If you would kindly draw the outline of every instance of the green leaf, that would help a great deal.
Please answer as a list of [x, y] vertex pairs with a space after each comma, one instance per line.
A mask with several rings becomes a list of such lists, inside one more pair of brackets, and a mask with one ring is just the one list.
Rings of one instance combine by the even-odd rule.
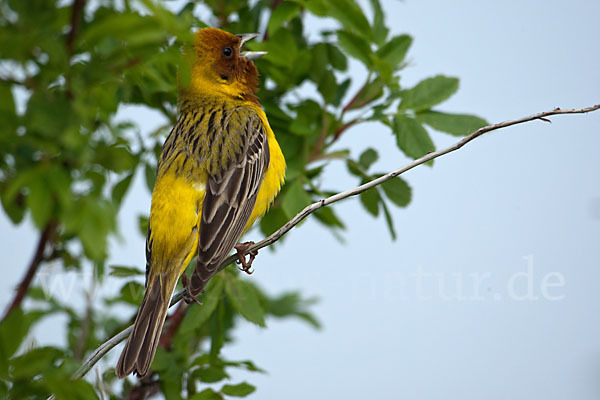
[[235, 385], [231, 385], [227, 384], [222, 387], [220, 391], [226, 395], [237, 397], [245, 397], [254, 392], [256, 389], [255, 387], [245, 382], [243, 382]]
[[31, 211], [32, 218], [37, 227], [43, 227], [50, 218], [53, 210], [53, 198], [46, 175], [39, 175], [34, 180], [29, 183], [29, 194], [27, 197], [27, 204]]
[[358, 163], [362, 166], [364, 170], [368, 170], [373, 163], [378, 160], [378, 153], [372, 148], [368, 148], [360, 155]]
[[76, 234], [83, 245], [86, 256], [97, 262], [102, 262], [106, 256], [107, 238], [108, 234], [114, 231], [115, 227], [116, 212], [113, 203], [102, 197], [90, 196], [80, 198], [73, 207], [73, 211], [65, 215], [64, 219], [66, 230], [70, 233]]
[[393, 74], [394, 70], [393, 66], [387, 62], [377, 57], [374, 57], [373, 62], [375, 71], [378, 73], [378, 77], [385, 83], [390, 85], [394, 84], [394, 78]]
[[12, 377], [15, 379], [32, 377], [47, 370], [52, 367], [54, 361], [63, 355], [62, 351], [53, 347], [37, 347], [17, 357], [11, 361], [12, 373]]
[[225, 324], [227, 320], [233, 319], [233, 314], [231, 310], [231, 306], [224, 301], [218, 303], [215, 312], [215, 317], [210, 319], [209, 331], [210, 335], [210, 348], [209, 355], [211, 361], [217, 359], [219, 354], [225, 343], [226, 337], [226, 328]]
[[272, 207], [265, 216], [263, 216], [260, 222], [260, 227], [262, 232], [267, 236], [273, 233], [281, 227], [288, 221], [288, 217], [281, 207]]
[[26, 131], [36, 132], [48, 139], [50, 138], [55, 139], [58, 132], [64, 133], [68, 129], [69, 123], [75, 115], [70, 104], [65, 98], [54, 93], [50, 94], [47, 91], [35, 90], [31, 96], [27, 104], [27, 110], [25, 116], [28, 126]]
[[346, 164], [349, 172], [353, 175], [363, 178], [369, 178], [369, 176], [360, 165], [356, 161], [349, 159], [347, 159]]
[[119, 300], [124, 302], [135, 306], [139, 306], [143, 297], [145, 290], [145, 286], [135, 281], [131, 281], [124, 284], [121, 289], [120, 292]]
[[267, 51], [268, 53], [265, 58], [284, 69], [284, 71], [288, 69], [290, 65], [295, 64], [299, 49], [293, 34], [290, 30], [284, 29], [279, 29], [276, 34], [270, 37], [268, 42], [256, 42], [251, 44], [252, 50]]
[[379, 203], [381, 202], [381, 198], [378, 191], [376, 187], [375, 187], [363, 192], [359, 196], [361, 202], [364, 207], [371, 215], [376, 216], [379, 214]]
[[329, 7], [328, 0], [292, 0], [297, 3], [300, 4], [316, 16], [325, 17], [329, 16], [330, 9]]
[[385, 15], [379, 0], [370, 0], [371, 6], [373, 10], [373, 32], [375, 43], [380, 44], [384, 43], [390, 30], [385, 26]]
[[321, 94], [326, 103], [331, 103], [335, 100], [337, 93], [338, 86], [336, 80], [334, 73], [330, 70], [326, 70], [323, 74], [320, 81], [318, 85], [318, 90]]
[[222, 276], [218, 274], [210, 280], [206, 289], [206, 293], [202, 300], [202, 306], [195, 307], [190, 307], [178, 330], [178, 335], [180, 334], [184, 335], [204, 325], [204, 324], [214, 312], [221, 299], [223, 294], [224, 284]]
[[381, 203], [385, 218], [388, 229], [392, 238], [392, 240], [396, 240], [397, 236], [393, 224], [393, 220], [390, 212], [389, 211], [387, 206], [383, 200]]
[[225, 291], [232, 304], [237, 311], [249, 321], [254, 323], [262, 327], [265, 327], [264, 313], [254, 289], [250, 284], [233, 276], [228, 276], [225, 283]]
[[150, 165], [151, 164], [146, 164], [145, 167], [145, 178], [147, 187], [150, 192], [154, 191], [153, 190], [156, 178], [156, 172], [157, 174], [156, 168]]
[[111, 270], [109, 274], [112, 276], [119, 277], [142, 276], [145, 275], [145, 271], [140, 270], [139, 268], [126, 266], [112, 265], [108, 268]]
[[366, 83], [349, 105], [344, 109], [351, 110], [361, 108], [379, 98], [383, 96], [384, 92], [383, 90], [384, 86], [384, 82], [380, 79], [376, 79], [371, 82]]
[[310, 73], [311, 79], [318, 84], [327, 68], [329, 63], [329, 59], [327, 45], [326, 43], [317, 43], [312, 47], [310, 51], [311, 57], [311, 64]]
[[342, 53], [338, 47], [330, 43], [326, 44], [327, 49], [329, 62], [332, 67], [337, 70], [341, 71], [345, 71], [347, 68], [347, 57]]
[[382, 46], [376, 53], [377, 57], [382, 60], [390, 64], [393, 69], [396, 69], [398, 66], [404, 59], [412, 42], [411, 36], [407, 35], [399, 35], [395, 36]]
[[418, 112], [419, 111], [428, 109], [442, 102], [447, 99], [458, 90], [459, 84], [458, 78], [447, 77], [442, 75], [439, 75], [434, 77], [426, 79], [418, 83], [415, 87], [401, 92], [402, 101], [399, 106], [400, 109], [413, 109]]
[[97, 162], [108, 169], [118, 173], [132, 170], [137, 165], [137, 159], [125, 146], [110, 146], [100, 150]]
[[421, 122], [426, 124], [435, 129], [444, 132], [457, 136], [464, 136], [469, 134], [484, 126], [488, 125], [487, 121], [474, 115], [445, 113], [428, 110], [416, 114], [417, 119]]
[[320, 208], [314, 212], [314, 214], [318, 221], [329, 227], [335, 227], [345, 229], [345, 225], [343, 223], [335, 213], [330, 205], [329, 207], [324, 207]]
[[223, 397], [214, 391], [213, 389], [208, 388], [194, 395], [190, 397], [189, 396], [189, 400], [223, 400]]
[[381, 184], [383, 190], [386, 195], [392, 202], [401, 207], [406, 207], [410, 203], [411, 199], [411, 189], [406, 181], [399, 177], [395, 177]]
[[298, 4], [291, 2], [284, 1], [275, 8], [270, 17], [267, 30], [269, 35], [271, 36], [286, 22], [290, 20], [296, 16], [300, 12], [301, 8]]
[[119, 207], [122, 202], [123, 198], [125, 195], [131, 184], [133, 176], [133, 172], [127, 175], [114, 186], [111, 193], [112, 201]]
[[435, 151], [435, 147], [426, 129], [415, 119], [402, 114], [396, 114], [393, 121], [393, 129], [396, 136], [398, 147], [408, 156], [414, 159], [416, 159], [430, 152]]
[[69, 374], [62, 370], [54, 370], [44, 373], [44, 380], [47, 385], [49, 390], [54, 394], [57, 399], [98, 399], [98, 395], [96, 394], [92, 385], [83, 379], [73, 380], [70, 378]]
[[336, 96], [334, 100], [330, 103], [336, 107], [339, 107], [351, 83], [351, 79], [347, 78], [337, 87]]
[[266, 373], [266, 371], [259, 367], [255, 365], [252, 361], [246, 360], [244, 361], [235, 362], [233, 363], [237, 366], [242, 367], [249, 371], [262, 373]]
[[161, 388], [167, 400], [176, 399], [181, 398], [177, 395], [181, 392], [181, 377], [184, 372], [183, 366], [182, 365], [178, 358], [178, 353], [171, 351], [166, 351], [163, 347], [158, 348], [151, 366], [152, 370], [160, 373], [161, 379]]
[[8, 115], [14, 115], [16, 111], [15, 112], [15, 107], [14, 100], [11, 88], [8, 84], [0, 84], [0, 113]]
[[149, 222], [149, 218], [145, 215], [138, 215], [138, 223], [139, 231], [142, 236], [146, 236], [148, 231]]
[[21, 308], [17, 307], [10, 312], [4, 321], [0, 325], [0, 377], [8, 378], [8, 363], [10, 358], [15, 354], [27, 333], [27, 328]]
[[87, 48], [97, 45], [101, 46], [106, 43], [106, 39], [109, 38], [125, 41], [130, 49], [130, 51], [145, 46], [159, 45], [165, 40], [166, 32], [161, 29], [156, 29], [156, 21], [150, 18], [146, 18], [136, 13], [111, 13], [105, 18], [96, 18], [86, 28], [82, 33], [78, 41]]
[[301, 179], [296, 179], [285, 193], [281, 206], [289, 220], [293, 217], [305, 207], [310, 204], [310, 198], [306, 191], [304, 190]]
[[208, 365], [210, 366], [203, 367], [195, 371], [194, 375], [203, 382], [208, 383], [213, 383], [218, 382], [224, 379], [229, 378], [229, 376], [226, 372], [223, 366], [213, 365]]
[[0, 84], [0, 120], [2, 120], [3, 125], [3, 129], [7, 131], [14, 129], [16, 127], [18, 120], [18, 115], [17, 117], [12, 91], [9, 85], [4, 84]]
[[341, 30], [337, 31], [338, 42], [341, 47], [347, 54], [363, 63], [368, 68], [373, 65], [372, 58], [373, 54], [369, 44], [365, 39], [351, 32]]
[[329, 16], [330, 16], [336, 19], [348, 30], [368, 40], [372, 40], [373, 34], [370, 25], [361, 8], [354, 0], [328, 0], [329, 10]]
[[[296, 112], [296, 118], [294, 118], [289, 126], [289, 130], [293, 133], [300, 136], [315, 136], [319, 134], [318, 123], [321, 120], [323, 111], [320, 105], [316, 102], [312, 100], [307, 100], [294, 107], [294, 111]], [[284, 150], [287, 148], [282, 146]], [[286, 153], [286, 159], [288, 158]]]
[[14, 224], [18, 224], [22, 221], [25, 214], [26, 209], [24, 206], [23, 196], [23, 192], [19, 190], [15, 193], [11, 195], [7, 190], [3, 190], [5, 186], [3, 184], [0, 188], [0, 199], [2, 203], [3, 208], [7, 215]]
[[317, 329], [321, 328], [321, 325], [317, 319], [311, 314], [307, 310], [309, 306], [314, 304], [319, 300], [315, 298], [307, 299], [302, 299], [300, 292], [288, 292], [274, 299], [270, 299], [268, 303], [268, 312], [272, 315], [281, 318], [295, 316], [307, 322]]

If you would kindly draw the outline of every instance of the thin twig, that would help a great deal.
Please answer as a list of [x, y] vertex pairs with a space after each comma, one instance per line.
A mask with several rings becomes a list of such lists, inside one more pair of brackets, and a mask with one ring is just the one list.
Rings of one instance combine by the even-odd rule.
[[7, 318], [11, 311], [20, 305], [24, 298], [38, 269], [44, 258], [44, 251], [48, 243], [52, 243], [56, 226], [54, 222], [49, 222], [40, 235], [36, 249], [36, 250], [25, 275], [19, 285], [15, 296], [9, 306], [6, 310], [2, 320], [3, 321]]
[[[542, 119], [549, 116], [563, 114], [578, 114], [591, 112], [600, 109], [600, 104], [578, 109], [562, 110], [558, 108], [548, 111], [483, 127], [472, 133], [451, 146], [428, 154], [400, 168], [357, 187], [334, 195], [311, 204], [305, 208], [283, 226], [271, 235], [249, 247], [248, 252], [255, 251], [273, 244], [309, 215], [318, 209], [363, 192], [431, 160], [462, 148], [466, 144], [488, 132], [533, 120]], [[132, 327], [130, 326], [101, 345], [74, 374], [73, 378], [77, 379], [82, 377], [111, 349], [125, 339], [130, 333]], [[238, 259], [236, 255], [232, 255], [221, 264], [219, 271]], [[185, 291], [183, 290], [173, 296], [171, 303], [171, 307], [182, 299]]]

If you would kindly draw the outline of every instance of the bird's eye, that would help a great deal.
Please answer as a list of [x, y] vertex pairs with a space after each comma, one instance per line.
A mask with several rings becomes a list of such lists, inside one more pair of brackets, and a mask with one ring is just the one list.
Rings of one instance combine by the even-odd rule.
[[229, 57], [233, 54], [233, 51], [231, 47], [225, 47], [222, 52], [224, 56]]

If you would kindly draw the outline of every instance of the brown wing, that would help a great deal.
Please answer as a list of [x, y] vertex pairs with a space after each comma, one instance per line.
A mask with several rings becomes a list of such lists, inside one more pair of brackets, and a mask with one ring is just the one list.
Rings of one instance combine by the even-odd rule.
[[190, 290], [196, 295], [205, 285], [241, 237], [254, 207], [256, 199], [264, 174], [269, 164], [269, 151], [267, 139], [262, 122], [256, 113], [243, 115], [245, 124], [233, 117], [225, 129], [230, 130], [224, 134], [243, 139], [236, 152], [235, 157], [221, 171], [209, 175], [206, 187], [206, 193], [203, 203], [199, 233], [198, 256], [196, 268], [192, 277]]

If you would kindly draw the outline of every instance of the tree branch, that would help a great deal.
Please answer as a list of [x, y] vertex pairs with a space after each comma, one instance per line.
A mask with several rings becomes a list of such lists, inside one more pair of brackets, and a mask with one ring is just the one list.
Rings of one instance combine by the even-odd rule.
[[74, 0], [72, 7], [71, 20], [71, 26], [68, 35], [66, 39], [66, 44], [69, 57], [71, 57], [73, 53], [75, 38], [79, 28], [86, 2], [86, 0]]
[[[545, 117], [562, 114], [579, 114], [591, 112], [600, 109], [600, 104], [584, 108], [563, 110], [558, 108], [553, 110], [540, 113], [483, 127], [472, 133], [456, 143], [443, 149], [428, 154], [402, 167], [357, 187], [334, 195], [309, 205], [283, 226], [267, 238], [250, 246], [248, 251], [255, 251], [273, 244], [309, 215], [318, 209], [363, 192], [429, 161], [459, 149], [473, 140], [491, 131], [538, 119], [548, 122]], [[74, 379], [81, 378], [110, 350], [122, 341], [127, 338], [131, 331], [132, 325], [108, 340], [95, 350], [73, 376]], [[237, 255], [232, 255], [225, 260], [219, 268], [219, 272], [237, 259]], [[174, 295], [171, 301], [171, 307], [182, 299], [185, 291], [181, 291]]]
[[2, 319], [2, 323], [7, 318], [11, 311], [19, 306], [22, 302], [40, 265], [44, 259], [44, 251], [48, 243], [52, 242], [56, 226], [53, 222], [49, 222], [42, 232], [39, 238], [35, 253], [30, 263], [26, 273], [18, 287], [16, 294], [9, 306], [8, 306]]

